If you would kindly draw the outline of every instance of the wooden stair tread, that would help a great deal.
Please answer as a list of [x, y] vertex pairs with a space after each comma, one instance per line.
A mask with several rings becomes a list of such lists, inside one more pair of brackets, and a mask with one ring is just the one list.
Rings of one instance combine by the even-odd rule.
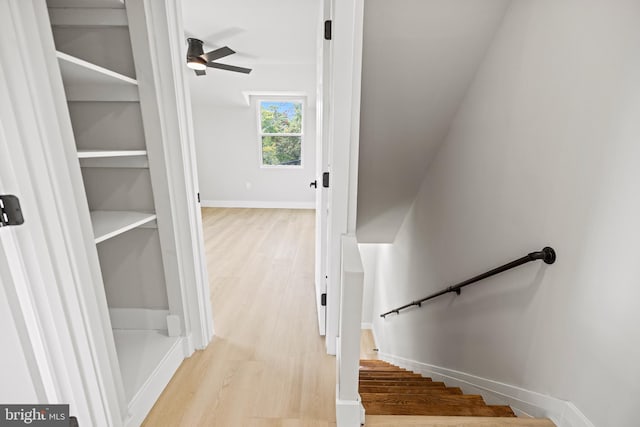
[[442, 382], [433, 382], [431, 378], [415, 377], [360, 377], [359, 380], [360, 383], [390, 382], [393, 382], [405, 384], [410, 383], [427, 384], [432, 384], [436, 383], [443, 384]]
[[411, 381], [432, 382], [432, 379], [428, 377], [424, 377], [417, 375], [418, 376], [399, 375], [387, 376], [383, 375], [381, 376], [371, 375], [360, 375], [358, 380], [364, 381], [370, 381], [377, 380], [386, 381], [390, 380]]
[[360, 365], [384, 365], [397, 367], [397, 366], [385, 361], [377, 359], [360, 359]]
[[442, 393], [451, 394], [463, 394], [461, 389], [457, 387], [428, 387], [428, 388], [420, 386], [363, 386], [361, 385], [359, 389], [360, 393], [399, 393], [427, 394]]
[[360, 395], [363, 401], [387, 404], [405, 405], [412, 404], [441, 405], [457, 405], [455, 404], [484, 406], [486, 405], [483, 399], [480, 395], [449, 394], [440, 393], [426, 394], [394, 393], [361, 393]]
[[505, 418], [501, 417], [437, 416], [383, 415], [371, 415], [367, 414], [365, 421], [365, 427], [468, 427], [556, 427], [554, 423], [548, 419], [538, 418]]
[[370, 385], [381, 386], [389, 386], [393, 385], [398, 386], [405, 386], [409, 387], [413, 386], [432, 387], [445, 387], [444, 383], [437, 381], [408, 381], [386, 380], [361, 380], [359, 383], [360, 386]]
[[498, 406], [476, 405], [445, 404], [435, 405], [413, 404], [404, 404], [400, 405], [363, 401], [363, 405], [367, 414], [374, 415], [429, 415], [452, 416], [478, 416], [501, 417], [515, 417], [511, 411], [510, 407], [504, 407]]
[[421, 375], [409, 372], [404, 373], [396, 372], [374, 372], [376, 373], [361, 372], [358, 378], [365, 379], [372, 379], [377, 378], [382, 379], [405, 378], [416, 378], [427, 379]]
[[497, 417], [514, 418], [515, 414], [509, 406], [493, 405], [487, 405], [481, 395], [464, 395], [459, 387], [449, 388], [442, 382], [437, 382], [420, 375], [385, 362], [370, 360], [360, 360], [359, 392], [367, 415], [398, 415], [488, 417]]
[[376, 365], [372, 366], [364, 365], [360, 365], [359, 368], [362, 373], [363, 371], [370, 372], [399, 372], [397, 371], [404, 372], [411, 372], [409, 370], [392, 366], [378, 366]]

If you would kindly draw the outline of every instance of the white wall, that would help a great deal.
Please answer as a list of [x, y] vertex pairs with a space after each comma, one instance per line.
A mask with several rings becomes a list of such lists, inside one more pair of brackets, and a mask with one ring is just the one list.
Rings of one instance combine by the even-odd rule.
[[305, 112], [305, 123], [302, 152], [302, 168], [260, 168], [260, 147], [257, 132], [257, 113], [254, 99], [250, 105], [210, 106], [194, 103], [193, 115], [201, 199], [204, 205], [211, 204], [224, 204], [240, 206], [251, 206], [314, 207], [315, 199], [315, 190], [308, 185], [315, 179], [315, 105], [307, 105]]
[[500, 23], [508, 4], [507, 0], [365, 0], [362, 66], [362, 86], [357, 205], [357, 235], [359, 241], [371, 243], [392, 242], [419, 188], [427, 167], [447, 133], [449, 125]]
[[[252, 72], [248, 75], [209, 68], [206, 76], [197, 77], [191, 72], [188, 76], [191, 95], [201, 198], [203, 205], [273, 207], [315, 207], [315, 190], [309, 188], [309, 184], [315, 180], [315, 127], [317, 36], [319, 5], [317, 0], [276, 0], [269, 2], [258, 0], [237, 1], [232, 0], [183, 1], [185, 28], [188, 33], [203, 39], [206, 51], [227, 45], [237, 53], [224, 58], [219, 62], [251, 68]], [[242, 92], [293, 92], [306, 94], [307, 102], [303, 149], [303, 169], [261, 169], [255, 105], [248, 105]]]
[[364, 275], [363, 293], [362, 314], [362, 325], [367, 326], [371, 325], [373, 316], [373, 298], [377, 273], [377, 262], [378, 244], [358, 244], [363, 265]]
[[[640, 272], [637, 243], [640, 239], [640, 66], [640, 2], [629, 0], [514, 0], [453, 124], [448, 137], [430, 166], [414, 204], [404, 222], [393, 245], [380, 248], [373, 322], [381, 351], [509, 384], [573, 402], [596, 426], [637, 426], [637, 405], [640, 400], [640, 309]], [[532, 263], [464, 290], [461, 296], [448, 296], [383, 320], [376, 315], [546, 245], [554, 246], [559, 256], [555, 266]]]

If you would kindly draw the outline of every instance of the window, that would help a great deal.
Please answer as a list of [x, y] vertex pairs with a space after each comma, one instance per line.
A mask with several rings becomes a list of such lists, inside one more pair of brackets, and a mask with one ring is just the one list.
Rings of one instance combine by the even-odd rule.
[[303, 102], [299, 100], [285, 100], [271, 101], [263, 100], [258, 102], [259, 116], [259, 129], [261, 160], [261, 167], [300, 167], [302, 163], [303, 114]]

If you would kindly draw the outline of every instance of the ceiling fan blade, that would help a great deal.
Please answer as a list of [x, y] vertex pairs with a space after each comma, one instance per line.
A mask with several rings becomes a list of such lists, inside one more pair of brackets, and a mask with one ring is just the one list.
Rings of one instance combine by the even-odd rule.
[[240, 67], [224, 64], [212, 62], [208, 62], [207, 65], [209, 67], [225, 70], [230, 71], [243, 73], [248, 74], [252, 71], [252, 69]]
[[224, 46], [224, 47], [210, 51], [201, 56], [208, 62], [214, 61], [221, 58], [228, 56], [235, 53], [235, 51], [231, 49], [227, 46]]
[[198, 76], [206, 75], [206, 71], [204, 70], [194, 70], [195, 74]]

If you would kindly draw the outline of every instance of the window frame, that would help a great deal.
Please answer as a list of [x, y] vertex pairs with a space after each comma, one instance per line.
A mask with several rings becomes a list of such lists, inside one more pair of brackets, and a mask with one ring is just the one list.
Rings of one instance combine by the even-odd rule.
[[[293, 96], [271, 96], [256, 98], [257, 137], [259, 153], [258, 157], [260, 169], [300, 169], [304, 168], [304, 147], [305, 133], [306, 111], [306, 98]], [[263, 133], [262, 130], [261, 106], [263, 102], [291, 102], [301, 104], [302, 116], [301, 133]], [[264, 164], [263, 157], [263, 149], [262, 140], [263, 136], [300, 136], [300, 165], [270, 165]]]

